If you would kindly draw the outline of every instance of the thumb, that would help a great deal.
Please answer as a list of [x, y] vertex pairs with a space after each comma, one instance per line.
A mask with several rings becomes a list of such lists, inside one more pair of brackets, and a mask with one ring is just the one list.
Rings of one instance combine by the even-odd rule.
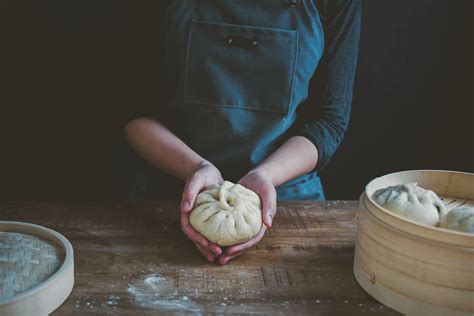
[[262, 213], [263, 221], [264, 225], [268, 228], [271, 228], [274, 217], [276, 213], [276, 202], [277, 194], [276, 196], [276, 191], [273, 187], [269, 190], [263, 190], [265, 191], [260, 194], [260, 196], [262, 203]]
[[196, 198], [197, 195], [200, 191], [204, 184], [203, 178], [195, 175], [192, 176], [192, 177], [187, 180], [182, 194], [181, 209], [184, 212], [190, 212], [192, 209], [194, 205]]

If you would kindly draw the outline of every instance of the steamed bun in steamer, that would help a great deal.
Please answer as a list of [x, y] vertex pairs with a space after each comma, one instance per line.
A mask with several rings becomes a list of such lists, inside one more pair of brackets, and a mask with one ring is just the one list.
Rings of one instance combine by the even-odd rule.
[[384, 208], [398, 215], [416, 222], [432, 226], [438, 225], [440, 218], [444, 216], [447, 212], [446, 208], [441, 200], [433, 191], [424, 189], [420, 187], [415, 183], [411, 183], [407, 184], [404, 184], [386, 187], [375, 191], [372, 198], [375, 202]]
[[202, 192], [197, 196], [194, 208], [190, 215], [190, 223], [195, 230], [200, 233], [210, 241], [218, 244], [222, 246], [229, 246], [248, 241], [257, 235], [260, 231], [262, 225], [261, 202], [259, 196], [254, 192], [239, 184], [236, 184], [226, 181], [221, 185], [215, 185]]
[[469, 233], [474, 233], [474, 207], [468, 206], [462, 206], [452, 210], [446, 215], [441, 218], [439, 227], [452, 230]]

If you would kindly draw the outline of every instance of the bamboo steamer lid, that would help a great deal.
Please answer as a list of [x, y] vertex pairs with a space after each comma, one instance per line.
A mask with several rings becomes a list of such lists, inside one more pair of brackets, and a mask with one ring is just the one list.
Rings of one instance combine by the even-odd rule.
[[48, 228], [28, 223], [0, 221], [0, 315], [46, 315], [52, 312], [64, 302], [72, 290], [74, 282], [73, 265], [73, 250], [69, 241], [62, 235]]
[[357, 219], [358, 225], [354, 265], [354, 274], [360, 285], [371, 295], [384, 304], [400, 312], [411, 315], [472, 315], [474, 311], [474, 234], [463, 233], [420, 224], [394, 214], [376, 204], [370, 197], [377, 189], [405, 183], [417, 182], [419, 186], [435, 191], [443, 200], [448, 210], [464, 205], [474, 204], [474, 174], [468, 173], [445, 171], [420, 170], [395, 173], [375, 179], [368, 184], [360, 199], [360, 207]]

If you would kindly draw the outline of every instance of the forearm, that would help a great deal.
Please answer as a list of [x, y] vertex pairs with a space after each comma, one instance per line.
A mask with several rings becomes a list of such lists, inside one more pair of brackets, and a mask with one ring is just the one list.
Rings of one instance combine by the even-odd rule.
[[315, 145], [305, 137], [301, 136], [295, 136], [290, 138], [279, 148], [252, 171], [263, 171], [271, 177], [274, 186], [278, 186], [290, 180], [309, 172], [315, 168], [318, 158], [318, 151]]
[[330, 160], [335, 153], [343, 138], [348, 127], [351, 109], [354, 82], [357, 64], [361, 19], [361, 1], [332, 0], [316, 2], [321, 6], [321, 12], [324, 12], [325, 49], [311, 84], [307, 101], [300, 106], [297, 120], [290, 134], [294, 136], [298, 135], [306, 138], [312, 142], [318, 150], [318, 163], [316, 169], [321, 170]]
[[126, 137], [130, 145], [141, 157], [152, 165], [180, 179], [184, 180], [188, 178], [205, 160], [190, 148], [167, 128], [157, 120], [149, 118], [138, 118], [128, 123], [125, 127], [125, 131]]

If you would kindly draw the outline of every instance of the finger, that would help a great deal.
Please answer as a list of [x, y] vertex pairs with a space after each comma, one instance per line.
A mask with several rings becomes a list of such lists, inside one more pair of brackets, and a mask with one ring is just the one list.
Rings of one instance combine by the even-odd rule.
[[204, 180], [206, 180], [199, 176], [194, 175], [186, 182], [182, 195], [181, 210], [184, 212], [190, 212], [192, 209], [196, 199], [197, 194], [198, 194], [204, 185]]
[[208, 241], [201, 235], [194, 230], [189, 223], [187, 213], [182, 213], [181, 218], [181, 226], [183, 231], [193, 242], [197, 243], [203, 247], [207, 248], [208, 246]]
[[252, 247], [258, 243], [263, 237], [265, 233], [266, 229], [266, 226], [262, 225], [262, 227], [258, 235], [249, 241], [244, 243], [229, 247], [226, 252], [226, 255], [233, 255], [240, 252], [244, 251]]
[[277, 194], [276, 196], [276, 191], [273, 187], [269, 190], [263, 190], [263, 192], [260, 192], [260, 196], [262, 203], [262, 216], [264, 224], [266, 227], [271, 228], [272, 226], [273, 220], [276, 213], [276, 202]]
[[181, 215], [181, 226], [183, 231], [192, 241], [215, 254], [215, 256], [220, 256], [222, 253], [222, 249], [217, 244], [209, 242], [206, 238], [196, 231], [194, 229], [190, 224], [189, 221], [189, 214], [187, 213], [182, 212]]
[[213, 253], [216, 257], [221, 255], [222, 253], [222, 249], [217, 245], [209, 242], [201, 235], [195, 231], [193, 230], [191, 226], [183, 226], [182, 228], [184, 233], [196, 244], [200, 246], [201, 248], [205, 249], [211, 253]]
[[210, 242], [208, 242], [208, 246], [210, 250], [214, 253], [216, 257], [220, 256], [222, 253], [222, 248], [218, 245], [214, 243]]
[[198, 244], [197, 243], [195, 244], [198, 249], [205, 258], [210, 262], [214, 262], [216, 257], [215, 257], [213, 253], [204, 248]]
[[245, 251], [240, 251], [242, 252], [235, 253], [232, 255], [230, 255], [226, 254], [220, 257], [218, 261], [219, 261], [219, 264], [224, 265], [229, 261], [243, 254], [244, 252]]
[[208, 245], [208, 241], [201, 235], [195, 231], [192, 227], [189, 222], [189, 214], [187, 213], [182, 212], [181, 215], [181, 226], [184, 233], [192, 240], [196, 243], [199, 243], [202, 247], [206, 247], [206, 249]]

